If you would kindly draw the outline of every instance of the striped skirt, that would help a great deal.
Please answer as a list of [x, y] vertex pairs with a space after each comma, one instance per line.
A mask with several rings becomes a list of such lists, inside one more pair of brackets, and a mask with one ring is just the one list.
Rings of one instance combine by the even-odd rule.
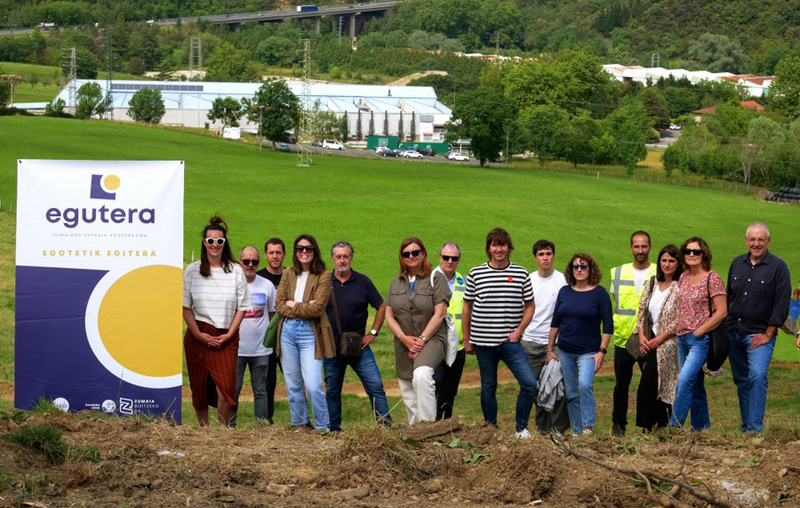
[[[209, 406], [217, 407], [217, 389], [225, 397], [235, 412], [237, 408], [237, 401], [235, 396], [236, 380], [236, 365], [238, 353], [239, 335], [238, 330], [234, 337], [224, 343], [221, 348], [211, 348], [194, 337], [188, 329], [184, 338], [184, 344], [193, 405], [196, 410], [203, 410]], [[218, 336], [226, 333], [227, 329], [218, 329], [208, 323], [197, 321], [200, 331], [214, 336]]]

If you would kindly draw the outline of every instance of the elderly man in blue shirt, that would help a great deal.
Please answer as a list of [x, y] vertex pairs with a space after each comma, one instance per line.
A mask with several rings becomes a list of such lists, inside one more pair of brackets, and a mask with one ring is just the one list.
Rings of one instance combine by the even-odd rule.
[[729, 357], [733, 379], [737, 387], [742, 421], [742, 433], [762, 433], [768, 383], [768, 370], [775, 346], [777, 331], [787, 318], [792, 288], [790, 274], [785, 262], [767, 250], [772, 238], [767, 227], [763, 222], [755, 222], [746, 229], [745, 239], [749, 252], [736, 257], [731, 264], [727, 280], [728, 313], [725, 323], [729, 335], [730, 347]]

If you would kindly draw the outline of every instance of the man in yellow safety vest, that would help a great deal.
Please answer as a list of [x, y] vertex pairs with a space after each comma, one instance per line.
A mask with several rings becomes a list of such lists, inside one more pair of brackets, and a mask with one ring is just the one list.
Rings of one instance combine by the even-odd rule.
[[631, 234], [630, 243], [634, 262], [615, 267], [611, 271], [611, 283], [610, 292], [613, 302], [613, 310], [614, 332], [612, 338], [614, 345], [614, 361], [615, 381], [612, 416], [612, 434], [620, 436], [625, 435], [627, 420], [629, 390], [633, 373], [633, 367], [636, 361], [626, 350], [626, 345], [631, 335], [638, 335], [637, 323], [639, 302], [645, 283], [656, 274], [656, 266], [650, 262], [651, 238], [647, 232], [639, 230]]
[[434, 372], [434, 380], [436, 384], [437, 410], [437, 420], [451, 418], [455, 399], [462, 374], [466, 356], [462, 339], [462, 320], [463, 300], [466, 282], [465, 277], [456, 271], [460, 262], [461, 252], [459, 246], [453, 242], [447, 242], [441, 247], [439, 255], [439, 266], [433, 271], [440, 271], [445, 277], [452, 293], [447, 311], [453, 320], [455, 330], [459, 338], [459, 347], [454, 361], [449, 367], [444, 359]]

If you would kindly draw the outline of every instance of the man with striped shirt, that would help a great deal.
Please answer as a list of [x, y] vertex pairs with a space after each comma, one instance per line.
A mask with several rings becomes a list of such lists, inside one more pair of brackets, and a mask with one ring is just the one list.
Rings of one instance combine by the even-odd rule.
[[514, 248], [509, 234], [501, 228], [495, 228], [487, 234], [485, 250], [489, 261], [470, 270], [465, 289], [462, 323], [463, 341], [466, 352], [477, 356], [481, 381], [481, 406], [485, 421], [497, 427], [497, 372], [499, 361], [503, 361], [515, 377], [520, 386], [516, 409], [516, 437], [520, 439], [530, 438], [527, 423], [538, 392], [537, 381], [520, 341], [521, 336], [531, 320], [534, 312], [534, 294], [527, 270], [523, 267], [510, 262], [509, 257]]

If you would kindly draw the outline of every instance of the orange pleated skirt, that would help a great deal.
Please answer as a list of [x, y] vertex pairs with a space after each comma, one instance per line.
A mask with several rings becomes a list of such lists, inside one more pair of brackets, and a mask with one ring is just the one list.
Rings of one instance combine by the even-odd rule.
[[[193, 405], [196, 410], [203, 410], [209, 406], [216, 407], [218, 402], [217, 389], [223, 394], [235, 412], [237, 408], [237, 401], [235, 396], [236, 380], [236, 365], [238, 353], [239, 337], [238, 332], [220, 348], [210, 348], [205, 344], [196, 339], [188, 329], [184, 338], [184, 345], [190, 384]], [[200, 331], [215, 336], [227, 333], [227, 329], [218, 329], [208, 323], [197, 321]]]

